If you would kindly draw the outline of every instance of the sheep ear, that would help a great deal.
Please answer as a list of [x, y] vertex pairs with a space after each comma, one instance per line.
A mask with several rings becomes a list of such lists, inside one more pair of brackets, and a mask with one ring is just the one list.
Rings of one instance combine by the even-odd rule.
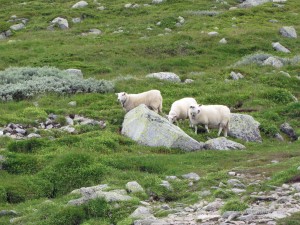
[[121, 95], [125, 96], [126, 94], [126, 92], [122, 92], [124, 93]]
[[201, 104], [197, 105], [200, 107], [203, 105]]

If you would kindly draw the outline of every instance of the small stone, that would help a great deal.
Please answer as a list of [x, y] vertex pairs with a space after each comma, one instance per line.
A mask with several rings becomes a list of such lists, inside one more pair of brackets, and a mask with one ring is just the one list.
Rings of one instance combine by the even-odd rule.
[[78, 2], [71, 7], [73, 8], [82, 8], [88, 6], [88, 3], [85, 1], [80, 1]]
[[276, 164], [280, 162], [277, 160], [272, 160], [271, 163]]
[[272, 57], [267, 58], [263, 63], [263, 65], [268, 65], [272, 66], [276, 68], [279, 68], [283, 66], [283, 64], [280, 60], [276, 58], [271, 56]]
[[192, 83], [195, 81], [191, 79], [187, 79], [183, 82], [187, 84]]
[[208, 35], [211, 36], [218, 36], [220, 34], [218, 32], [214, 31], [213, 32], [209, 32]]
[[191, 180], [196, 181], [200, 180], [200, 176], [198, 174], [191, 172], [193, 173], [190, 173], [182, 175], [182, 176], [184, 179], [188, 179]]
[[77, 17], [78, 18], [72, 18], [72, 22], [75, 23], [80, 23], [82, 21], [81, 18]]
[[285, 47], [278, 42], [273, 42], [272, 45], [273, 48], [278, 51], [286, 53], [290, 53], [290, 50]]
[[31, 138], [41, 138], [41, 135], [35, 133], [31, 133], [26, 137]]
[[237, 175], [236, 174], [236, 172], [228, 172], [228, 175], [233, 176]]
[[275, 135], [275, 139], [277, 139], [279, 141], [283, 142], [284, 140], [284, 139], [281, 134], [277, 133]]
[[223, 38], [218, 42], [221, 44], [227, 44], [227, 40], [224, 38]]
[[281, 28], [280, 29], [280, 34], [285, 37], [290, 38], [297, 38], [297, 34], [295, 28], [291, 26], [290, 27], [286, 26]]
[[74, 107], [78, 104], [77, 103], [76, 101], [72, 101], [67, 104], [70, 106]]
[[128, 191], [129, 192], [135, 193], [140, 192], [144, 192], [144, 190], [141, 186], [140, 184], [135, 181], [131, 181], [133, 182], [129, 182], [126, 184], [126, 188]]
[[162, 179], [162, 183], [160, 185], [164, 187], [169, 190], [172, 190], [171, 184], [167, 181], [163, 180]]
[[69, 118], [71, 117], [66, 117], [66, 121], [67, 125], [74, 125], [74, 123], [73, 119]]
[[25, 26], [23, 23], [19, 23], [21, 24], [16, 24], [11, 26], [10, 29], [16, 31], [18, 31], [26, 27]]

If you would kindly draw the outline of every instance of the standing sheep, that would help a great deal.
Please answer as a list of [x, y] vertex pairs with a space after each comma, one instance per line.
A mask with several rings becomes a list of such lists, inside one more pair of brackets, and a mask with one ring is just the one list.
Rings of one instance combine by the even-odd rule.
[[197, 125], [204, 125], [207, 132], [209, 133], [209, 128], [219, 128], [218, 135], [219, 137], [223, 129], [224, 135], [226, 138], [229, 127], [230, 115], [230, 110], [227, 106], [221, 105], [192, 105], [189, 109], [189, 117], [190, 121], [195, 127], [195, 132], [197, 135]]
[[121, 104], [124, 110], [127, 112], [141, 104], [145, 104], [149, 108], [157, 113], [161, 113], [162, 111], [162, 98], [161, 94], [159, 90], [151, 90], [149, 91], [137, 94], [128, 94], [125, 92], [116, 93], [117, 97], [118, 95], [118, 100]]
[[173, 123], [176, 122], [178, 127], [178, 120], [184, 120], [188, 118], [188, 111], [190, 106], [192, 105], [196, 105], [197, 103], [195, 99], [193, 98], [187, 97], [189, 98], [183, 98], [174, 102], [171, 107], [168, 117], [169, 122]]

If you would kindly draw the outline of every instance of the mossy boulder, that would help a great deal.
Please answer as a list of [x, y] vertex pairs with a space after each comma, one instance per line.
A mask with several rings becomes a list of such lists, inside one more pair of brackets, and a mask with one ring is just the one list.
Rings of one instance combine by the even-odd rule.
[[163, 146], [171, 148], [177, 148], [181, 149], [185, 151], [191, 151], [200, 150], [204, 148], [204, 144], [196, 141], [188, 135], [178, 127], [172, 124], [166, 119], [162, 117], [158, 114], [154, 112], [149, 109], [144, 105], [140, 105], [127, 113], [124, 118], [122, 130], [122, 134], [134, 140], [143, 145], [150, 146]]

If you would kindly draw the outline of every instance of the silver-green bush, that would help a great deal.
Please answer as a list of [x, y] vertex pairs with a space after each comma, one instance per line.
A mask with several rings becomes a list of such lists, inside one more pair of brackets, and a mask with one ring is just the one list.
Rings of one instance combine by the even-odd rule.
[[2, 101], [19, 100], [31, 97], [37, 94], [43, 93], [47, 93], [52, 92], [60, 94], [91, 93], [91, 92], [102, 93], [112, 92], [114, 88], [113, 83], [108, 81], [102, 80], [98, 80], [90, 78], [88, 79], [83, 79], [75, 75], [69, 74], [67, 72], [51, 67], [29, 68], [31, 67], [22, 67], [20, 68], [9, 68], [4, 71], [0, 71], [0, 98]]

